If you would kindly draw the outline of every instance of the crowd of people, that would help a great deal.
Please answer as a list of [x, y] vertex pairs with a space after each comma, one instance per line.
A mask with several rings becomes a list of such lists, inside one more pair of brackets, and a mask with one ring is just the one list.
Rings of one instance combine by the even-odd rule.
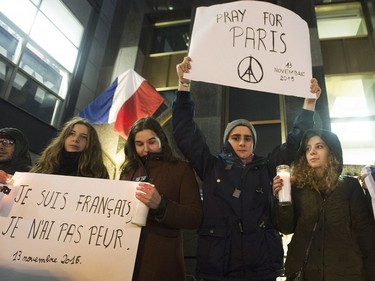
[[[157, 120], [152, 117], [141, 118], [133, 124], [124, 147], [125, 161], [122, 165], [120, 180], [139, 182], [135, 197], [149, 208], [146, 225], [142, 227], [133, 276], [133, 281], [175, 281], [186, 280], [183, 249], [183, 229], [198, 229], [196, 276], [202, 281], [274, 281], [280, 276], [286, 276], [287, 280], [362, 281], [375, 279], [375, 222], [368, 191], [357, 178], [342, 175], [343, 159], [341, 144], [337, 136], [330, 131], [314, 127], [314, 110], [321, 91], [316, 79], [310, 79], [310, 90], [317, 98], [305, 99], [284, 144], [269, 149], [268, 155], [261, 156], [256, 153], [258, 138], [255, 128], [247, 119], [237, 119], [228, 123], [224, 131], [222, 151], [216, 156], [212, 153], [194, 120], [195, 105], [190, 92], [190, 81], [183, 76], [191, 70], [191, 57], [186, 57], [176, 67], [178, 85], [172, 111], [173, 138], [184, 158], [180, 158], [171, 146], [169, 138]], [[0, 128], [0, 182], [5, 183], [16, 171], [109, 179], [109, 175], [103, 160], [103, 154], [98, 135], [94, 127], [84, 118], [74, 117], [67, 121], [39, 156], [36, 163], [32, 164], [27, 139], [21, 131], [15, 128]], [[278, 204], [278, 195], [284, 184], [283, 179], [276, 175], [276, 165], [291, 165], [291, 191], [292, 205]], [[293, 234], [287, 250], [285, 263], [281, 234]], [[197, 176], [200, 180], [203, 196], [202, 201]]]

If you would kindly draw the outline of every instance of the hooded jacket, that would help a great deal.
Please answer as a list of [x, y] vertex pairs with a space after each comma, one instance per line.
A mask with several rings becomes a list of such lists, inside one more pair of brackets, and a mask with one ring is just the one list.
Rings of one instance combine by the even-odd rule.
[[297, 159], [302, 158], [300, 157], [305, 157], [306, 147], [305, 148], [306, 141], [312, 137], [313, 136], [318, 136], [326, 143], [330, 150], [336, 158], [338, 160], [339, 164], [338, 172], [340, 175], [343, 169], [343, 155], [342, 150], [341, 143], [337, 135], [328, 130], [317, 128], [313, 128], [315, 129], [310, 129], [305, 132], [302, 138], [300, 146], [297, 153]]
[[[314, 188], [310, 186], [297, 187], [292, 184], [292, 206], [277, 206], [277, 223], [281, 232], [285, 234], [293, 234], [291, 241], [288, 246], [285, 270], [286, 276], [292, 276], [301, 269], [311, 238], [312, 242], [304, 272], [305, 281], [356, 281], [375, 280], [375, 225], [371, 210], [364, 192], [357, 179], [350, 177], [341, 177], [336, 188], [324, 195]], [[314, 129], [306, 132], [302, 140], [298, 155], [298, 157], [305, 157], [305, 140], [315, 135], [320, 136], [340, 163], [338, 172], [342, 172], [343, 162], [342, 151], [340, 142], [336, 135], [327, 130]], [[312, 239], [312, 229], [317, 221], [317, 226]]]
[[29, 145], [27, 140], [24, 134], [19, 130], [15, 128], [2, 128], [0, 131], [0, 135], [4, 134], [14, 139], [15, 143], [15, 149], [11, 159], [5, 162], [0, 162], [0, 170], [2, 170], [9, 174], [13, 175], [16, 171], [23, 172], [27, 172], [30, 170], [32, 163], [29, 151]]
[[211, 153], [193, 119], [195, 105], [191, 99], [190, 92], [178, 92], [173, 105], [173, 133], [178, 147], [191, 164], [202, 181], [203, 193], [203, 210], [204, 218], [198, 232], [197, 269], [197, 277], [213, 280], [227, 280], [234, 281], [263, 280], [275, 278], [280, 275], [283, 267], [283, 252], [281, 238], [272, 221], [273, 196], [271, 184], [276, 165], [290, 163], [296, 154], [303, 132], [313, 126], [313, 112], [304, 110], [296, 120], [293, 129], [287, 138], [287, 142], [276, 148], [266, 157], [254, 155], [252, 162], [244, 165], [233, 150], [228, 141], [225, 142], [222, 152], [216, 156]]

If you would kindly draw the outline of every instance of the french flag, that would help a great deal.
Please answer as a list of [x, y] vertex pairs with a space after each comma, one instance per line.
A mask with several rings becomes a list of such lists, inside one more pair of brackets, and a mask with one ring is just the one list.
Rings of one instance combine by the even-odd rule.
[[79, 116], [86, 118], [91, 124], [107, 124], [114, 123], [114, 130], [124, 138], [126, 139], [133, 123], [140, 118], [152, 116], [164, 101], [164, 100], [152, 85], [132, 69], [130, 69], [118, 76], [110, 86], [92, 102], [80, 112]]

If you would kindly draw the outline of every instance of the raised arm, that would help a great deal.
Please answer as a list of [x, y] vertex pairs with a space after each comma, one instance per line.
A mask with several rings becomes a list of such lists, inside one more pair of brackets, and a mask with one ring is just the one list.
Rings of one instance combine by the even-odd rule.
[[313, 78], [309, 81], [311, 82], [310, 87], [310, 91], [316, 95], [316, 99], [311, 99], [307, 98], [304, 100], [303, 109], [313, 111], [315, 110], [315, 106], [317, 101], [321, 94], [321, 89], [316, 78]]
[[190, 80], [186, 79], [183, 77], [184, 73], [189, 73], [191, 66], [190, 61], [191, 63], [191, 58], [189, 57], [184, 57], [184, 61], [179, 64], [177, 64], [176, 68], [178, 79], [178, 91], [190, 91]]
[[303, 106], [300, 112], [296, 117], [294, 121], [292, 129], [288, 133], [286, 140], [286, 142], [281, 145], [276, 147], [268, 156], [270, 163], [270, 167], [273, 171], [277, 165], [282, 164], [289, 164], [293, 162], [300, 144], [300, 142], [305, 131], [314, 127], [314, 112], [316, 103], [321, 94], [321, 90], [319, 85], [317, 79], [313, 78], [310, 81], [310, 89], [311, 93], [315, 94], [317, 98], [315, 99], [311, 99], [305, 98]]
[[205, 141], [205, 139], [194, 121], [195, 104], [191, 98], [190, 89], [190, 81], [183, 78], [183, 74], [189, 72], [191, 68], [190, 62], [192, 58], [185, 57], [183, 61], [176, 66], [177, 76], [179, 81], [179, 85], [173, 105], [172, 124], [173, 122], [173, 136], [178, 147], [184, 156], [191, 164], [198, 175], [202, 179], [206, 171], [206, 167], [212, 167], [208, 164], [215, 158], [210, 152], [210, 150]]

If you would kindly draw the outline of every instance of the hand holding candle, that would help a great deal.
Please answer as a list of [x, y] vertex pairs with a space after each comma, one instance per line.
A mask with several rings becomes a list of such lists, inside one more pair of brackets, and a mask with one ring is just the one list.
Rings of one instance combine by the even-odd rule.
[[280, 165], [276, 167], [277, 176], [279, 176], [282, 180], [282, 185], [281, 190], [278, 191], [278, 193], [279, 205], [284, 206], [291, 205], [292, 200], [291, 199], [291, 190], [290, 173], [290, 169], [288, 165]]
[[5, 172], [6, 171], [1, 170], [0, 171], [0, 183], [5, 184], [12, 184], [7, 181], [10, 181], [12, 178], [13, 177]]
[[[157, 209], [161, 201], [161, 196], [158, 191], [153, 184], [146, 182], [140, 182], [138, 187], [137, 188], [136, 193], [136, 197], [138, 200], [135, 213], [134, 212], [134, 217], [132, 221], [134, 223], [135, 220], [139, 220], [135, 216], [139, 216], [143, 218], [143, 220], [141, 220], [140, 224], [136, 223], [136, 224], [140, 225], [145, 226], [145, 221], [147, 217], [149, 208], [153, 209]], [[144, 220], [144, 225], [142, 225], [142, 224]], [[139, 210], [137, 209], [140, 208]]]
[[153, 198], [156, 190], [154, 185], [146, 182], [141, 182], [137, 188], [136, 195], [137, 201], [134, 213], [132, 220], [132, 223], [141, 226], [145, 226], [146, 224], [148, 214], [150, 205], [153, 206]]

